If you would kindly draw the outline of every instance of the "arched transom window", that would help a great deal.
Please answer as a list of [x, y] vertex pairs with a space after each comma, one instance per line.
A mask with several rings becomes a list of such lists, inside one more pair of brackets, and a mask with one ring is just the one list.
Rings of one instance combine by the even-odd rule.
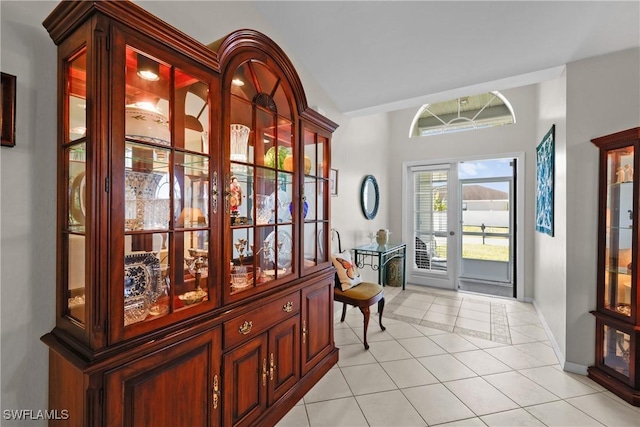
[[410, 137], [435, 135], [512, 124], [516, 122], [512, 107], [506, 98], [496, 90], [488, 93], [457, 98], [453, 100], [423, 105], [418, 111], [413, 120], [410, 131]]

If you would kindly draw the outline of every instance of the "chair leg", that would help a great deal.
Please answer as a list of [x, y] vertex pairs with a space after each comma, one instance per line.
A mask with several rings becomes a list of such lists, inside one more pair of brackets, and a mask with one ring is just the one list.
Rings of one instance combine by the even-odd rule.
[[367, 307], [360, 307], [361, 312], [364, 316], [364, 346], [367, 351], [369, 347], [369, 346], [367, 342], [367, 332], [370, 316], [370, 309], [367, 305]]
[[344, 322], [346, 315], [347, 308], [347, 304], [345, 303], [343, 303], [342, 313], [341, 318], [341, 323]]
[[380, 327], [382, 331], [386, 330], [386, 326], [385, 328], [382, 323], [382, 319], [385, 302], [384, 296], [378, 303], [379, 321]]

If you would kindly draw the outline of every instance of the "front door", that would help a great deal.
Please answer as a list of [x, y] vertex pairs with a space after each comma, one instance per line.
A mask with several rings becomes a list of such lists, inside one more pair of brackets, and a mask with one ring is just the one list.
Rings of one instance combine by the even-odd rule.
[[408, 168], [406, 182], [409, 206], [407, 213], [405, 237], [408, 251], [407, 268], [408, 281], [412, 283], [448, 289], [455, 289], [457, 243], [456, 234], [457, 190], [457, 164], [444, 164], [443, 165], [413, 166]]

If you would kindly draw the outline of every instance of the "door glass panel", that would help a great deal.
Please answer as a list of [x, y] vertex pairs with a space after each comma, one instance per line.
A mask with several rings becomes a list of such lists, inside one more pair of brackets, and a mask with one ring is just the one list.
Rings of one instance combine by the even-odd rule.
[[125, 326], [166, 315], [169, 311], [169, 282], [168, 242], [166, 233], [138, 233], [125, 235], [124, 276], [124, 322]]
[[292, 221], [293, 180], [293, 174], [283, 172], [279, 172], [277, 189], [270, 194], [268, 203], [272, 211], [272, 217], [270, 222], [284, 223], [288, 223]]
[[173, 312], [193, 307], [208, 300], [209, 278], [210, 202], [211, 186], [209, 180], [209, 84], [186, 71], [172, 67], [161, 60], [131, 46], [126, 47], [126, 74], [124, 167], [124, 227], [125, 231], [124, 326], [153, 320]]
[[253, 163], [253, 140], [252, 129], [253, 125], [252, 118], [252, 108], [251, 104], [232, 96], [231, 99], [231, 115], [230, 136], [229, 140], [230, 148], [231, 171], [234, 172], [234, 168], [239, 166], [238, 163]]
[[274, 207], [272, 204], [271, 195], [276, 189], [275, 184], [276, 172], [270, 169], [258, 168], [256, 170], [255, 190], [254, 188], [255, 194], [251, 195], [250, 198], [253, 205], [253, 214], [251, 218], [251, 223], [255, 225], [265, 225], [273, 222], [274, 214]]
[[259, 258], [256, 256], [261, 247], [255, 245], [254, 237], [252, 228], [242, 228], [234, 228], [232, 234], [231, 249], [232, 258], [230, 264], [230, 287], [231, 293], [241, 292], [252, 288], [259, 277], [259, 272], [255, 269], [257, 260], [260, 267]]
[[86, 270], [86, 249], [85, 226], [87, 222], [88, 208], [87, 200], [86, 149], [86, 143], [80, 143], [65, 149], [68, 161], [67, 192], [67, 224], [64, 236], [67, 256], [67, 278], [65, 282], [68, 290], [67, 294], [68, 302], [68, 315], [80, 322], [84, 322], [85, 318], [84, 306], [85, 300]]
[[317, 265], [319, 260], [320, 254], [318, 251], [319, 247], [319, 242], [318, 238], [322, 238], [322, 236], [318, 236], [317, 223], [313, 222], [309, 223], [304, 223], [304, 234], [306, 238], [304, 240], [304, 267], [309, 267]]
[[125, 231], [160, 229], [167, 229], [169, 225], [169, 194], [162, 194], [161, 185], [169, 180], [169, 172], [167, 160], [169, 156], [170, 150], [141, 144], [127, 143], [125, 147]]
[[201, 223], [199, 219], [194, 223], [189, 220], [185, 220], [185, 224], [190, 225], [194, 228], [201, 228], [188, 231], [175, 232], [176, 261], [172, 264], [176, 266], [175, 293], [178, 297], [175, 301], [175, 306], [176, 310], [183, 309], [208, 300], [208, 284], [209, 246], [209, 234], [205, 223]]
[[318, 180], [314, 178], [305, 177], [303, 208], [302, 213], [305, 221], [312, 221], [317, 219], [316, 210], [317, 212], [318, 198], [322, 196], [318, 194], [318, 190], [317, 186]]
[[[231, 88], [231, 94], [250, 102], [252, 101], [257, 93], [257, 90], [254, 84], [253, 76], [251, 73], [249, 63], [247, 62], [237, 68], [232, 79]], [[236, 123], [233, 117], [232, 115], [232, 123]]]
[[603, 351], [604, 365], [605, 365], [628, 377], [629, 375], [631, 343], [631, 337], [630, 335], [607, 325], [604, 325], [604, 347]]
[[231, 225], [240, 225], [247, 224], [250, 218], [254, 218], [252, 209], [253, 203], [253, 198], [248, 196], [253, 187], [253, 168], [246, 165], [232, 164], [232, 173], [229, 184], [229, 197], [225, 199], [225, 203], [229, 205], [231, 217]]
[[317, 170], [316, 175], [324, 178], [328, 178], [328, 166], [325, 161], [325, 148], [328, 147], [328, 139], [322, 136], [318, 135], [317, 142], [318, 143], [317, 152], [316, 166]]
[[291, 118], [291, 111], [288, 98], [284, 90], [282, 85], [279, 85], [273, 96], [273, 98], [278, 110], [278, 115], [282, 117]]
[[76, 232], [84, 232], [85, 228], [87, 209], [87, 189], [86, 166], [86, 143], [81, 143], [68, 148], [67, 153], [69, 162], [68, 177], [67, 181], [69, 186], [67, 193], [69, 198], [68, 205], [68, 230]]
[[304, 176], [304, 182], [302, 204], [298, 211], [304, 221], [303, 234], [303, 268], [313, 267], [328, 261], [329, 257], [323, 247], [326, 243], [327, 236], [323, 235], [329, 215], [328, 206], [324, 203], [325, 197], [328, 197], [328, 175], [329, 165], [325, 163], [327, 159], [328, 139], [317, 131], [307, 128], [303, 132], [303, 139], [304, 157], [302, 161]]
[[299, 160], [295, 151], [296, 137], [289, 100], [281, 79], [264, 64], [256, 61], [249, 61], [240, 65], [234, 74], [231, 84], [229, 155], [230, 164], [229, 179], [225, 186], [228, 190], [227, 200], [232, 237], [232, 242], [224, 250], [228, 257], [228, 294], [235, 295], [252, 291], [261, 286], [269, 286], [293, 273], [293, 223], [298, 205], [294, 198], [301, 189], [293, 186], [298, 172]]
[[176, 152], [175, 157], [174, 172], [181, 189], [180, 193], [182, 197], [176, 199], [175, 205], [179, 210], [176, 226], [180, 228], [199, 228], [206, 227], [208, 223], [209, 203], [209, 185], [208, 181], [209, 171], [209, 162], [208, 157], [191, 154]]
[[317, 182], [318, 187], [317, 188], [318, 193], [317, 194], [317, 220], [327, 220], [328, 208], [327, 210], [324, 201], [324, 195], [328, 194], [328, 180], [324, 180], [318, 179]]
[[510, 283], [511, 242], [510, 181], [500, 180], [463, 180], [461, 186], [462, 202], [462, 264], [461, 275], [468, 278]]
[[317, 175], [317, 168], [318, 162], [316, 142], [315, 133], [309, 130], [305, 130], [304, 133], [304, 171], [305, 175]]
[[66, 102], [68, 103], [66, 110], [68, 113], [68, 137], [67, 141], [73, 141], [86, 136], [86, 98], [87, 94], [86, 81], [86, 49], [83, 49], [80, 53], [67, 63], [67, 83], [66, 88], [68, 91]]
[[605, 237], [606, 241], [605, 264], [605, 286], [604, 307], [624, 316], [632, 316], [631, 292], [632, 276], [632, 237], [633, 199], [632, 166], [634, 162], [634, 151], [632, 146], [607, 152], [607, 190], [606, 201], [607, 205]]
[[424, 171], [417, 171], [413, 173], [414, 189], [414, 243], [415, 247], [413, 265], [416, 270], [443, 273], [447, 272], [447, 189], [449, 174], [449, 170], [426, 170]]
[[268, 261], [267, 266], [269, 270], [277, 270], [278, 275], [283, 276], [292, 272], [293, 254], [293, 234], [291, 225], [283, 225], [278, 227], [268, 235], [266, 237], [264, 243], [265, 259]]
[[177, 128], [183, 128], [184, 132], [181, 138], [176, 137], [173, 145], [187, 150], [207, 154], [209, 150], [208, 138], [209, 132], [209, 115], [208, 96], [209, 94], [208, 85], [192, 77], [186, 73], [176, 69], [175, 74], [176, 87], [175, 90], [176, 109], [175, 118]]
[[125, 118], [125, 132], [128, 139], [167, 146], [171, 145], [171, 131], [168, 119], [169, 115], [169, 107], [171, 72], [170, 67], [143, 53], [127, 46], [126, 55], [126, 76], [127, 92]]
[[86, 284], [85, 280], [86, 252], [86, 239], [84, 235], [74, 234], [65, 234], [67, 252], [68, 254], [68, 274], [67, 278], [68, 290], [67, 296], [68, 300], [67, 315], [84, 324], [85, 318], [85, 288]]

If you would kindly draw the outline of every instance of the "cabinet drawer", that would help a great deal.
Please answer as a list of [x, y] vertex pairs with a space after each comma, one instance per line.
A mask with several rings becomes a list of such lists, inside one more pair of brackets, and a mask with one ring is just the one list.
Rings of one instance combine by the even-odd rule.
[[246, 340], [253, 337], [263, 332], [272, 326], [300, 311], [300, 292], [295, 292], [268, 303], [224, 323], [224, 350], [231, 348]]

